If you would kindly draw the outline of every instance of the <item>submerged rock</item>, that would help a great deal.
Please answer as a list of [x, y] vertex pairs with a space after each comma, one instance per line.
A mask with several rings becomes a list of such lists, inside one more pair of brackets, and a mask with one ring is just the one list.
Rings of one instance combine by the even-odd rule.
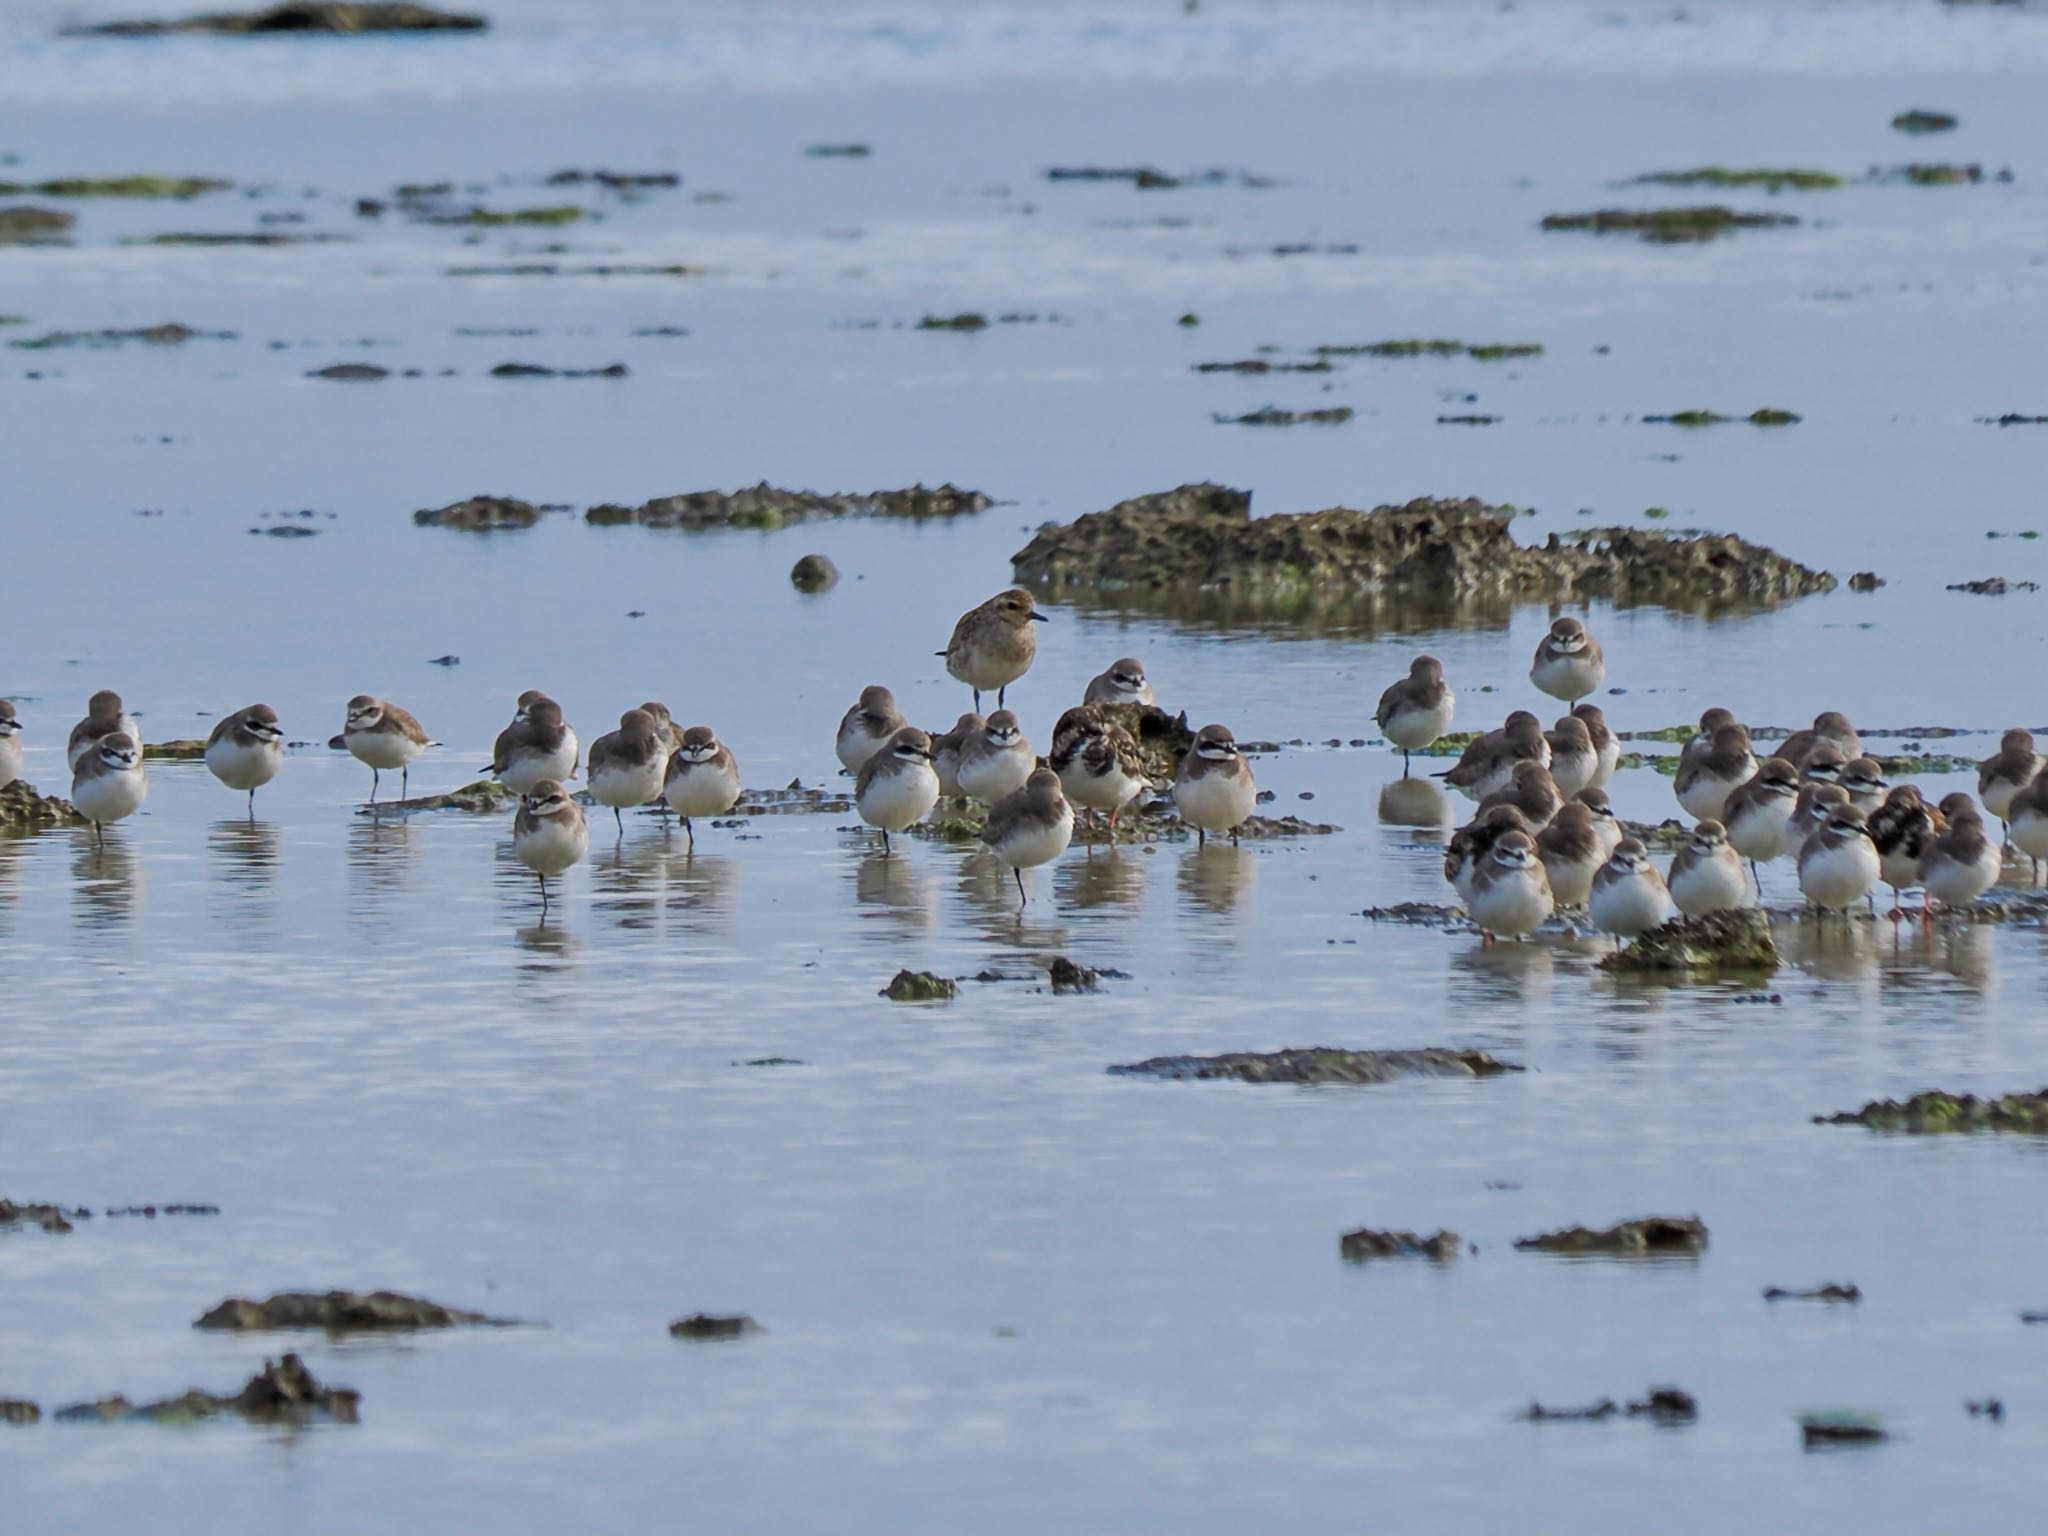
[[1808, 1449], [1844, 1445], [1867, 1445], [1884, 1442], [1889, 1436], [1878, 1415], [1845, 1410], [1801, 1415], [1800, 1422], [1803, 1443]]
[[1891, 121], [1891, 127], [1895, 130], [1911, 134], [1922, 134], [1954, 130], [1958, 125], [1957, 117], [1946, 112], [1923, 109], [1912, 109], [1895, 115]]
[[1796, 1290], [1775, 1286], [1766, 1288], [1762, 1294], [1767, 1303], [1783, 1300], [1814, 1301], [1828, 1303], [1857, 1304], [1862, 1300], [1860, 1290], [1855, 1284], [1828, 1283], [1817, 1287]]
[[[383, 801], [358, 807], [357, 814], [373, 816], [393, 812], [401, 813], [450, 809], [474, 813], [487, 813], [510, 809], [519, 799], [518, 795], [500, 782], [493, 780], [480, 780], [452, 791], [392, 801]], [[329, 742], [330, 746], [342, 739], [338, 737]]]
[[1624, 604], [1766, 603], [1833, 589], [1835, 578], [1732, 535], [1683, 534], [1632, 528], [1587, 529], [1552, 534], [1543, 546], [1522, 545], [1511, 534], [1516, 509], [1477, 501], [1422, 498], [1403, 505], [1252, 517], [1250, 493], [1205, 482], [1136, 498], [1063, 525], [1045, 525], [1012, 559], [1016, 580], [1044, 593], [1088, 589], [1153, 595], [1183, 605], [1200, 605], [1220, 592], [1273, 611], [1312, 603], [1322, 612], [1350, 603], [1368, 612], [1385, 596], [1440, 604], [1478, 598], [1556, 602], [1598, 597]]
[[7, 1397], [0, 1397], [0, 1424], [19, 1425], [33, 1424], [41, 1419], [40, 1406], [31, 1400]]
[[1578, 1226], [1515, 1240], [1516, 1249], [1561, 1254], [1606, 1254], [1632, 1256], [1685, 1254], [1697, 1255], [1708, 1245], [1708, 1228], [1698, 1217], [1651, 1216], [1624, 1221], [1600, 1230]]
[[1581, 213], [1548, 215], [1539, 226], [1546, 231], [1586, 231], [1598, 234], [1629, 233], [1654, 243], [1693, 243], [1711, 240], [1736, 229], [1797, 225], [1800, 221], [1796, 216], [1774, 212], [1740, 211], [1720, 205], [1641, 209], [1610, 208]]
[[232, 1414], [263, 1423], [298, 1423], [322, 1416], [343, 1423], [357, 1423], [360, 1394], [352, 1388], [322, 1385], [295, 1353], [286, 1353], [279, 1362], [269, 1362], [234, 1395], [219, 1395], [195, 1389], [176, 1397], [138, 1405], [119, 1395], [67, 1406], [53, 1416], [60, 1422], [146, 1421], [177, 1424], [212, 1419]]
[[151, 36], [175, 33], [204, 33], [242, 35], [293, 33], [355, 34], [385, 32], [480, 31], [488, 27], [487, 19], [480, 15], [447, 12], [414, 3], [352, 3], [348, 0], [288, 0], [257, 11], [202, 13], [174, 19], [119, 20], [67, 29], [75, 33], [104, 36]]
[[412, 514], [415, 525], [446, 527], [466, 531], [488, 531], [530, 528], [544, 516], [542, 507], [519, 499], [480, 494], [438, 509], [419, 509]]
[[144, 745], [144, 760], [175, 761], [190, 761], [202, 759], [205, 754], [207, 743], [200, 739], [182, 739]]
[[1712, 165], [1685, 170], [1646, 173], [1633, 178], [1637, 184], [1730, 187], [1755, 187], [1771, 192], [1786, 190], [1823, 190], [1840, 188], [1845, 178], [1833, 172], [1796, 168], [1736, 168]]
[[1131, 1064], [1112, 1065], [1106, 1070], [1112, 1075], [1178, 1080], [1226, 1079], [1252, 1083], [1317, 1084], [1379, 1084], [1407, 1077], [1491, 1077], [1524, 1070], [1519, 1064], [1504, 1061], [1483, 1050], [1450, 1048], [1358, 1050], [1312, 1047], [1262, 1053], [1236, 1052], [1212, 1056], [1162, 1056]]
[[1299, 424], [1326, 425], [1342, 424], [1351, 420], [1354, 414], [1352, 407], [1335, 407], [1297, 410], [1268, 406], [1255, 411], [1235, 416], [1222, 413], [1214, 414], [1214, 420], [1220, 424], [1237, 424], [1259, 426], [1286, 426]]
[[[1644, 1400], [1631, 1400], [1624, 1410], [1629, 1417], [1648, 1417], [1661, 1424], [1672, 1425], [1692, 1422], [1698, 1418], [1697, 1400], [1690, 1393], [1671, 1385], [1650, 1388]], [[1554, 1407], [1534, 1402], [1519, 1416], [1529, 1422], [1597, 1422], [1623, 1413], [1624, 1409], [1611, 1398], [1604, 1398], [1583, 1406]]]
[[309, 371], [306, 377], [341, 382], [373, 382], [390, 378], [390, 370], [380, 365], [357, 363], [340, 363]]
[[86, 824], [85, 818], [67, 801], [55, 795], [43, 796], [28, 781], [16, 779], [0, 789], [0, 829], [15, 831], [37, 830]]
[[801, 557], [793, 566], [790, 573], [791, 584], [806, 594], [827, 591], [837, 583], [839, 575], [836, 565], [825, 555], [813, 553]]
[[1103, 974], [1095, 969], [1082, 966], [1065, 956], [1058, 956], [1051, 961], [1048, 969], [1050, 983], [1055, 993], [1097, 990]]
[[64, 1234], [74, 1230], [71, 1217], [75, 1215], [89, 1215], [89, 1212], [69, 1212], [54, 1204], [39, 1202], [18, 1203], [0, 1196], [0, 1228], [21, 1225], [35, 1225], [48, 1234]]
[[41, 336], [10, 341], [9, 347], [26, 350], [46, 350], [72, 346], [93, 348], [114, 347], [130, 341], [138, 341], [150, 346], [173, 346], [195, 339], [234, 340], [237, 333], [229, 331], [201, 331], [177, 322], [135, 328], [111, 328], [92, 331], [55, 331]]
[[734, 1339], [766, 1330], [751, 1317], [746, 1315], [717, 1316], [701, 1312], [672, 1322], [669, 1326], [670, 1337], [699, 1341], [717, 1341]]
[[928, 972], [914, 972], [905, 968], [897, 973], [879, 995], [898, 1002], [924, 1002], [950, 1000], [957, 994], [957, 984], [950, 979]]
[[32, 183], [0, 181], [0, 196], [40, 195], [53, 197], [187, 200], [200, 195], [229, 189], [233, 183], [218, 178], [151, 175], [58, 178]]
[[1931, 1091], [1916, 1094], [1903, 1102], [1887, 1099], [1871, 1101], [1858, 1110], [1813, 1118], [1816, 1124], [1856, 1124], [1880, 1130], [1920, 1134], [1991, 1130], [2048, 1135], [2048, 1086], [2036, 1091], [2012, 1093], [1996, 1098]]
[[648, 527], [692, 530], [721, 527], [772, 529], [803, 522], [861, 516], [925, 519], [946, 518], [981, 511], [995, 504], [987, 495], [949, 485], [850, 494], [786, 490], [763, 483], [733, 492], [699, 491], [656, 498], [636, 507], [605, 503], [589, 509], [584, 516], [591, 525], [637, 524]]
[[279, 1292], [261, 1301], [239, 1298], [227, 1298], [195, 1320], [194, 1328], [210, 1331], [237, 1331], [317, 1329], [333, 1333], [422, 1330], [465, 1326], [518, 1327], [518, 1321], [450, 1307], [426, 1299], [389, 1291], [363, 1292], [336, 1290], [327, 1292]]
[[2039, 584], [2029, 580], [2014, 580], [2001, 576], [1946, 585], [1946, 590], [1976, 595], [2007, 595], [2013, 592], [2031, 592], [2040, 590]]
[[631, 373], [626, 364], [617, 362], [588, 368], [562, 368], [519, 362], [504, 362], [489, 369], [490, 377], [504, 379], [540, 379], [626, 378]]
[[67, 234], [76, 223], [76, 215], [65, 211], [27, 207], [0, 207], [0, 244], [36, 244], [54, 241]]
[[1761, 908], [1728, 909], [1697, 918], [1676, 917], [1632, 940], [1626, 947], [1600, 960], [1601, 968], [1620, 974], [1657, 974], [1703, 971], [1731, 971], [1770, 972], [1780, 964], [1768, 914]]
[[1392, 1258], [1419, 1257], [1441, 1264], [1459, 1257], [1462, 1240], [1456, 1232], [1445, 1229], [1426, 1237], [1408, 1231], [1367, 1229], [1361, 1228], [1340, 1236], [1340, 1253], [1344, 1259], [1355, 1262]]

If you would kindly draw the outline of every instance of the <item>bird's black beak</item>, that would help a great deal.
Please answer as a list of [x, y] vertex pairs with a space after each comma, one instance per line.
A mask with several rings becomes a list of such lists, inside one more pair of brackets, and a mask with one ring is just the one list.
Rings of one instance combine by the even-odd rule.
[[1047, 616], [1034, 608], [1030, 614], [1030, 620], [1040, 622], [1048, 622]]

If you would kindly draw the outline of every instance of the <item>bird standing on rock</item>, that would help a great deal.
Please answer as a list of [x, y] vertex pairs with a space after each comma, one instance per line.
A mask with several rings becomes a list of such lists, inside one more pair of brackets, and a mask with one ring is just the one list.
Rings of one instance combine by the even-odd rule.
[[1403, 750], [1404, 764], [1403, 778], [1408, 776], [1410, 752], [1428, 748], [1449, 729], [1455, 714], [1456, 694], [1444, 680], [1442, 665], [1434, 656], [1420, 655], [1412, 660], [1407, 676], [1385, 689], [1376, 710], [1376, 724], [1389, 743]]
[[1689, 918], [1750, 905], [1749, 886], [1742, 860], [1727, 839], [1725, 827], [1717, 819], [1702, 820], [1674, 857], [1667, 883], [1674, 904]]
[[1640, 840], [1624, 838], [1594, 877], [1588, 899], [1588, 913], [1596, 929], [1629, 940], [1663, 924], [1669, 916], [1672, 901], [1665, 883]]
[[996, 689], [1000, 708], [1006, 701], [1006, 686], [1022, 677], [1034, 661], [1037, 641], [1033, 623], [1047, 621], [1028, 589], [1010, 588], [959, 617], [947, 647], [935, 654], [945, 659], [948, 674], [974, 689], [974, 710], [980, 712], [982, 691]]

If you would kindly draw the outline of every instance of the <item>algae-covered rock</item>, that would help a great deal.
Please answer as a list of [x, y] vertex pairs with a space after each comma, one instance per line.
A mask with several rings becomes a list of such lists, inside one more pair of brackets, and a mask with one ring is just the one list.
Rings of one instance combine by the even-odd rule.
[[1893, 116], [1890, 126], [1895, 130], [1911, 134], [1924, 134], [1954, 130], [1958, 125], [1958, 118], [1950, 113], [1924, 109], [1912, 109]]
[[144, 760], [169, 761], [192, 761], [202, 759], [205, 755], [207, 744], [204, 739], [181, 739], [157, 743], [149, 743], [144, 748]]
[[306, 377], [341, 382], [375, 382], [390, 378], [390, 370], [380, 365], [359, 363], [339, 363], [309, 371]]
[[618, 362], [582, 368], [565, 368], [520, 362], [503, 362], [489, 369], [489, 377], [501, 379], [542, 379], [624, 378], [631, 375], [628, 366]]
[[1800, 222], [1796, 216], [1774, 212], [1740, 211], [1722, 205], [1641, 209], [1608, 208], [1584, 213], [1554, 214], [1544, 217], [1540, 227], [1547, 231], [1585, 231], [1598, 234], [1628, 233], [1657, 244], [1706, 242], [1736, 229], [1794, 225]]
[[1220, 593], [1273, 614], [1306, 604], [1325, 614], [1347, 603], [1368, 614], [1386, 598], [1445, 604], [1475, 599], [1567, 602], [1597, 597], [1625, 604], [1761, 604], [1832, 589], [1836, 579], [1736, 536], [1674, 533], [1636, 528], [1597, 528], [1555, 533], [1541, 546], [1522, 545], [1511, 534], [1516, 509], [1466, 500], [1419, 499], [1403, 505], [1252, 517], [1250, 493], [1207, 483], [1135, 498], [1067, 524], [1046, 524], [1012, 559], [1016, 580], [1046, 594], [1085, 590], [1132, 594], [1167, 606], [1205, 607]]
[[542, 519], [543, 508], [520, 499], [480, 494], [437, 509], [419, 509], [412, 514], [415, 525], [445, 527], [465, 531], [489, 531], [530, 528]]
[[85, 818], [67, 801], [55, 795], [41, 796], [32, 784], [18, 778], [0, 789], [0, 830], [25, 831], [87, 824]]
[[0, 181], [0, 196], [40, 195], [49, 197], [188, 200], [199, 195], [230, 189], [232, 183], [218, 178], [151, 175], [123, 175], [125, 176], [57, 178], [31, 183]]
[[76, 216], [70, 212], [32, 207], [0, 207], [0, 244], [42, 244], [59, 240], [69, 232], [76, 222]]
[[7, 1397], [0, 1397], [0, 1423], [11, 1425], [26, 1425], [38, 1422], [41, 1417], [40, 1406], [31, 1400]]
[[90, 1212], [68, 1212], [58, 1205], [42, 1202], [18, 1203], [0, 1196], [0, 1228], [23, 1225], [33, 1225], [50, 1234], [65, 1234], [74, 1230], [71, 1217], [75, 1215], [86, 1215]]
[[151, 346], [173, 346], [197, 339], [232, 340], [237, 333], [226, 331], [201, 331], [177, 322], [132, 328], [109, 328], [91, 331], [55, 331], [36, 337], [16, 339], [7, 343], [10, 347], [26, 350], [48, 350], [67, 347], [101, 348], [119, 346], [132, 340]]
[[1340, 1253], [1344, 1259], [1355, 1262], [1392, 1258], [1419, 1257], [1441, 1264], [1459, 1257], [1462, 1240], [1456, 1232], [1445, 1229], [1426, 1237], [1407, 1231], [1360, 1228], [1340, 1236]]
[[450, 1307], [426, 1299], [389, 1291], [363, 1292], [336, 1290], [327, 1292], [280, 1292], [260, 1301], [241, 1298], [226, 1298], [194, 1321], [194, 1328], [210, 1331], [239, 1331], [317, 1329], [333, 1333], [408, 1331], [466, 1326], [515, 1327], [518, 1321]]
[[1623, 1221], [1602, 1230], [1578, 1226], [1515, 1240], [1516, 1249], [1570, 1255], [1617, 1255], [1628, 1256], [1697, 1255], [1708, 1245], [1708, 1227], [1697, 1217], [1652, 1216]]
[[766, 1330], [749, 1315], [713, 1315], [700, 1312], [671, 1322], [668, 1330], [671, 1337], [696, 1341], [718, 1341], [735, 1339]]
[[799, 591], [814, 594], [828, 590], [837, 583], [839, 576], [838, 567], [825, 555], [814, 553], [801, 557], [793, 566], [790, 573], [791, 584]]
[[1852, 1410], [1828, 1410], [1802, 1415], [1799, 1420], [1803, 1444], [1809, 1449], [1851, 1445], [1868, 1445], [1882, 1443], [1890, 1437], [1878, 1414]]
[[1771, 192], [1786, 190], [1824, 190], [1840, 188], [1845, 178], [1833, 172], [1795, 168], [1735, 168], [1713, 165], [1678, 171], [1648, 172], [1635, 178], [1638, 184], [1756, 188]]
[[1220, 424], [1235, 424], [1256, 426], [1329, 425], [1343, 424], [1353, 419], [1354, 409], [1346, 406], [1304, 409], [1290, 409], [1269, 406], [1236, 416], [1217, 412], [1213, 419]]
[[1481, 1078], [1525, 1070], [1518, 1064], [1504, 1061], [1483, 1050], [1451, 1048], [1358, 1050], [1312, 1047], [1262, 1053], [1236, 1052], [1212, 1056], [1165, 1056], [1107, 1068], [1110, 1075], [1147, 1077], [1168, 1080], [1225, 1079], [1253, 1083], [1321, 1084], [1379, 1084], [1407, 1077], [1448, 1077]]
[[2048, 1134], [2048, 1087], [2032, 1092], [2017, 1092], [1993, 1098], [1933, 1091], [1919, 1093], [1902, 1102], [1888, 1099], [1871, 1101], [1858, 1110], [1813, 1118], [1820, 1124], [1856, 1124], [1879, 1130], [1919, 1134], [1988, 1131]]
[[1770, 972], [1780, 964], [1767, 913], [1758, 907], [1723, 910], [1698, 918], [1677, 917], [1645, 933], [1600, 962], [1602, 968], [1621, 974], [1656, 974], [1707, 971]]
[[481, 31], [489, 24], [482, 15], [446, 12], [425, 5], [377, 0], [373, 3], [353, 3], [349, 0], [284, 0], [267, 8], [246, 12], [212, 12], [170, 19], [118, 20], [69, 29], [84, 34], [127, 37], [187, 33], [258, 35], [305, 33], [350, 34], [390, 32]]
[[977, 332], [987, 328], [989, 322], [986, 316], [978, 312], [960, 312], [950, 315], [938, 315], [926, 314], [918, 321], [916, 329], [925, 331]]
[[452, 791], [361, 806], [357, 811], [358, 815], [374, 816], [382, 814], [442, 810], [455, 810], [473, 813], [486, 813], [510, 810], [520, 797], [497, 780], [480, 780]]
[[1598, 1422], [1624, 1413], [1631, 1418], [1644, 1417], [1666, 1426], [1693, 1422], [1698, 1416], [1697, 1400], [1688, 1391], [1672, 1386], [1659, 1386], [1650, 1388], [1645, 1398], [1628, 1402], [1625, 1410], [1611, 1398], [1604, 1398], [1589, 1404], [1574, 1406], [1550, 1406], [1534, 1401], [1518, 1416], [1529, 1422]]
[[763, 483], [733, 492], [699, 491], [656, 498], [636, 507], [605, 503], [589, 509], [584, 516], [591, 525], [636, 524], [647, 527], [692, 530], [725, 527], [772, 529], [802, 522], [864, 516], [920, 520], [951, 517], [981, 511], [995, 504], [988, 496], [948, 484], [864, 493], [822, 493], [787, 490]]
[[953, 980], [928, 972], [914, 972], [906, 968], [898, 972], [880, 994], [892, 1001], [905, 1002], [922, 1002], [950, 1000], [956, 995], [957, 987]]
[[360, 1395], [352, 1388], [322, 1385], [294, 1352], [274, 1363], [270, 1361], [234, 1395], [220, 1395], [194, 1389], [179, 1396], [138, 1405], [119, 1395], [64, 1407], [53, 1416], [60, 1422], [107, 1422], [140, 1421], [177, 1424], [211, 1420], [231, 1413], [261, 1423], [290, 1424], [324, 1417], [340, 1423], [357, 1423]]

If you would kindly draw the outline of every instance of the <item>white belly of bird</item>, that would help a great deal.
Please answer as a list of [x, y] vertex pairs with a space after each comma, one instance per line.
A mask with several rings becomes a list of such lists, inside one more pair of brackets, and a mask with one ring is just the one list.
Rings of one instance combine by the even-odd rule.
[[1518, 937], [1534, 931], [1552, 914], [1553, 900], [1546, 883], [1533, 871], [1520, 871], [1484, 882], [1474, 881], [1469, 909], [1474, 920], [1485, 931]]
[[1630, 938], [1660, 925], [1668, 918], [1670, 903], [1667, 892], [1646, 879], [1633, 878], [1605, 885], [1592, 893], [1589, 902], [1589, 914], [1595, 927], [1605, 932]]
[[1061, 771], [1060, 777], [1066, 797], [1074, 804], [1091, 809], [1107, 811], [1119, 810], [1137, 796], [1144, 787], [1143, 782], [1127, 775], [1120, 769], [1114, 768], [1104, 775], [1092, 774], [1078, 758]]
[[599, 804], [616, 809], [646, 805], [662, 797], [664, 763], [657, 756], [652, 762], [638, 766], [611, 764], [591, 772], [589, 780], [590, 793]]
[[1593, 857], [1566, 861], [1544, 860], [1544, 866], [1551, 887], [1553, 902], [1558, 908], [1575, 908], [1584, 904], [1587, 900], [1598, 864]]
[[1063, 804], [1057, 817], [1051, 824], [1017, 828], [993, 847], [998, 857], [1007, 865], [1018, 868], [1031, 868], [1052, 862], [1065, 852], [1071, 840], [1073, 821], [1071, 808]]
[[573, 732], [568, 732], [559, 746], [551, 752], [541, 753], [528, 750], [517, 755], [499, 776], [500, 782], [517, 794], [528, 795], [541, 781], [552, 780], [560, 783], [569, 781], [575, 772], [579, 755], [579, 745]]
[[1728, 841], [1742, 857], [1759, 862], [1768, 862], [1783, 856], [1788, 850], [1787, 831], [1791, 810], [1791, 801], [1775, 799], [1760, 806], [1747, 808], [1727, 824]]
[[404, 733], [395, 731], [358, 731], [344, 733], [344, 743], [350, 753], [363, 763], [380, 771], [404, 768], [420, 754], [421, 746]]
[[1026, 750], [1014, 749], [962, 759], [956, 776], [963, 793], [986, 805], [991, 805], [1022, 786], [1035, 766], [1035, 758]]
[[556, 876], [578, 863], [586, 854], [588, 847], [588, 830], [581, 817], [566, 822], [559, 818], [545, 818], [534, 830], [514, 834], [513, 851], [516, 858], [529, 869], [542, 876]]
[[1594, 777], [1589, 787], [1602, 787], [1613, 778], [1618, 769], [1620, 750], [1618, 741], [1611, 739], [1597, 750], [1597, 758], [1598, 766]]
[[1977, 861], [1963, 864], [1946, 858], [1928, 862], [1922, 869], [1922, 884], [1928, 898], [1937, 903], [1949, 906], [1969, 905], [1995, 885], [2002, 870], [2002, 857], [1997, 846], [1988, 846]]
[[1919, 859], [1902, 852], [1895, 851], [1881, 856], [1880, 877], [1883, 882], [1897, 890], [1905, 890], [1919, 885]]
[[106, 773], [74, 781], [72, 800], [79, 812], [91, 822], [103, 825], [119, 821], [137, 811], [147, 799], [148, 786], [145, 774], [139, 770]]
[[1471, 785], [1462, 787], [1460, 791], [1476, 803], [1493, 794], [1511, 787], [1513, 780], [1513, 772], [1518, 760], [1506, 759], [1484, 776]]
[[11, 734], [0, 738], [0, 789], [20, 777], [23, 766], [23, 753], [18, 739]]
[[958, 797], [964, 794], [957, 777], [959, 758], [957, 749], [935, 751], [933, 767], [939, 782], [942, 795], [949, 797]]
[[1740, 777], [1733, 778], [1701, 774], [1692, 779], [1677, 799], [1693, 821], [1721, 820], [1729, 796], [1752, 775], [1745, 771]]
[[1221, 773], [1211, 773], [1195, 779], [1176, 781], [1173, 794], [1181, 819], [1207, 832], [1226, 832], [1237, 827], [1252, 814], [1256, 801], [1256, 789], [1249, 777], [1237, 777]]
[[1672, 900], [1683, 914], [1694, 917], [1749, 905], [1750, 895], [1746, 874], [1739, 860], [1732, 858], [1717, 858], [1697, 863], [1670, 878], [1669, 887]]
[[2048, 859], [2048, 815], [2028, 808], [2023, 810], [2010, 824], [2011, 837], [2016, 847], [2033, 859], [2039, 860]]
[[1625, 835], [1618, 822], [1610, 818], [1597, 821], [1594, 826], [1594, 834], [1599, 848], [1598, 861], [1603, 864], [1610, 858]]
[[682, 817], [706, 817], [720, 815], [731, 809], [739, 797], [740, 787], [736, 774], [708, 765], [697, 765], [671, 776], [665, 785], [664, 796], [672, 810]]
[[215, 777], [229, 789], [248, 791], [268, 783], [276, 774], [282, 759], [282, 747], [274, 743], [245, 745], [224, 737], [210, 743], [205, 750], [205, 762]]
[[1863, 899], [1877, 882], [1880, 874], [1880, 860], [1875, 848], [1866, 838], [1858, 837], [1840, 846], [1826, 847], [1817, 844], [1800, 858], [1798, 873], [1802, 891], [1810, 901], [1821, 907], [1842, 910]]
[[1568, 798], [1593, 785], [1598, 771], [1598, 756], [1589, 750], [1583, 753], [1553, 754], [1550, 769], [1553, 780], [1562, 795]]
[[843, 767], [855, 775], [886, 741], [887, 737], [872, 737], [859, 729], [841, 732], [836, 741], [835, 751]]
[[1604, 678], [1604, 664], [1592, 663], [1582, 657], [1552, 657], [1532, 667], [1531, 679], [1542, 692], [1557, 698], [1574, 702], [1595, 693]]
[[1981, 786], [1980, 797], [1986, 812], [1995, 819], [2004, 820], [2008, 818], [2013, 801], [2026, 785], [2008, 780], [2000, 780]]
[[939, 788], [936, 774], [927, 766], [921, 765], [907, 770], [874, 777], [858, 800], [858, 812], [867, 824], [889, 831], [900, 831], [929, 813], [937, 801]]
[[1454, 702], [1447, 700], [1435, 709], [1399, 708], [1392, 713], [1383, 729], [1386, 739], [1394, 746], [1409, 750], [1418, 750], [1430, 746], [1447, 731], [1453, 719]]

